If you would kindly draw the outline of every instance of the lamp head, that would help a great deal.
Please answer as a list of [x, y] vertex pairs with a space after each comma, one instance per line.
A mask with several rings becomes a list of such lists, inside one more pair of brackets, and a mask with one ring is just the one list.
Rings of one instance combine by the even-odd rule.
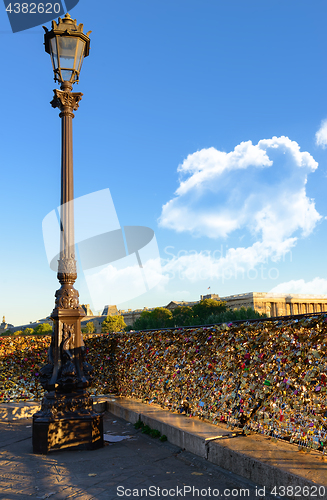
[[74, 83], [78, 83], [83, 59], [89, 55], [90, 43], [89, 35], [91, 31], [86, 34], [83, 33], [83, 24], [77, 25], [76, 20], [73, 20], [67, 12], [63, 19], [59, 18], [57, 22], [52, 20], [52, 28], [50, 32], [44, 25], [43, 27], [45, 31], [44, 39], [45, 51], [51, 55], [54, 74], [54, 79], [62, 84], [65, 82]]

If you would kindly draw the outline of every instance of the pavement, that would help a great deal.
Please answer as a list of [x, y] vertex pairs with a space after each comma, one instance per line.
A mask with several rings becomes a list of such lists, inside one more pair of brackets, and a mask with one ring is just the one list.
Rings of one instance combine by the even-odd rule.
[[[105, 447], [99, 450], [87, 451], [71, 450], [52, 452], [45, 456], [32, 454], [32, 415], [39, 407], [38, 403], [0, 404], [0, 500], [23, 500], [30, 498], [61, 500], [65, 499], [100, 500], [115, 498], [142, 497], [164, 498], [175, 496], [190, 498], [202, 497], [266, 499], [278, 498], [307, 499], [327, 499], [327, 461], [317, 452], [299, 452], [297, 446], [280, 441], [274, 442], [269, 438], [256, 434], [244, 436], [239, 432], [234, 432], [222, 425], [218, 427], [200, 420], [169, 412], [156, 405], [147, 405], [134, 400], [113, 396], [95, 397], [95, 409], [104, 412]], [[168, 441], [162, 442], [135, 429], [134, 425], [139, 419], [146, 425], [167, 436]]]

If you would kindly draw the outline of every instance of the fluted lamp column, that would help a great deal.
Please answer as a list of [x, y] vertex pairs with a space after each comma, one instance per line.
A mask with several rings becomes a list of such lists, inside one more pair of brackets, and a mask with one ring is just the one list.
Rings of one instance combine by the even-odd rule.
[[41, 410], [33, 415], [33, 452], [45, 454], [53, 450], [72, 448], [87, 449], [95, 449], [103, 446], [103, 426], [102, 415], [93, 411], [93, 401], [86, 389], [91, 385], [93, 368], [84, 360], [85, 350], [81, 330], [81, 320], [85, 315], [79, 303], [79, 293], [73, 286], [77, 278], [74, 237], [74, 198], [72, 121], [83, 94], [72, 92], [73, 84], [78, 82], [83, 58], [89, 54], [90, 39], [89, 32], [85, 35], [83, 31], [83, 24], [78, 25], [67, 13], [63, 19], [59, 18], [58, 24], [52, 20], [52, 30], [45, 29], [45, 49], [51, 56], [55, 78], [61, 85], [61, 89], [55, 89], [51, 105], [55, 108], [59, 108], [62, 128], [60, 235], [60, 250], [57, 276], [61, 286], [55, 293], [55, 307], [51, 316], [54, 323], [54, 329], [48, 354], [48, 364], [40, 369], [40, 382], [47, 391], [42, 401]]

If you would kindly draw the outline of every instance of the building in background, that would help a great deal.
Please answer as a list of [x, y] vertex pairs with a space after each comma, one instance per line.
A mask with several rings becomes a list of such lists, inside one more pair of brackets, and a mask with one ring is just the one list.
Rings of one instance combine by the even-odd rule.
[[[318, 313], [327, 311], [327, 295], [293, 294], [278, 294], [259, 292], [248, 292], [250, 293], [238, 294], [224, 297], [214, 294], [201, 295], [199, 300], [211, 299], [226, 302], [229, 309], [237, 309], [250, 307], [261, 314], [265, 314], [269, 317], [274, 317], [303, 314]], [[91, 320], [94, 325], [94, 333], [101, 333], [102, 325], [107, 316], [114, 316], [119, 315], [123, 316], [124, 321], [127, 326], [132, 326], [139, 317], [143, 311], [152, 311], [156, 308], [147, 308], [132, 310], [118, 310], [116, 305], [106, 305], [103, 310], [101, 315], [94, 315], [91, 310], [89, 304], [81, 305], [86, 315], [81, 324], [83, 329]], [[34, 328], [41, 323], [48, 323], [53, 327], [53, 323], [50, 317], [45, 318], [28, 324], [15, 327], [5, 322], [5, 316], [0, 326], [0, 334], [8, 330], [13, 332], [27, 328]], [[178, 307], [185, 306], [191, 307], [201, 301], [171, 301], [167, 305], [162, 307], [172, 311]]]
[[101, 333], [103, 320], [104, 321], [108, 316], [112, 316], [121, 315], [121, 311], [118, 310], [116, 305], [106, 305], [103, 310], [101, 315], [94, 315], [91, 310], [89, 304], [81, 306], [86, 314], [86, 316], [81, 322], [81, 328], [85, 328], [88, 322], [93, 322], [94, 326], [94, 333]]
[[88, 304], [82, 304], [81, 306], [84, 311], [87, 317], [88, 316], [94, 316], [94, 315], [91, 309], [90, 310], [90, 305]]
[[275, 317], [289, 315], [316, 313], [327, 311], [327, 295], [293, 294], [279, 294], [259, 292], [251, 292], [247, 293], [222, 297], [215, 295], [209, 295], [201, 296], [201, 300], [206, 299], [212, 299], [225, 301], [230, 309], [239, 309], [242, 307], [248, 308], [249, 307], [260, 313], [265, 314], [269, 317]]
[[187, 301], [171, 301], [167, 306], [163, 306], [167, 309], [171, 311], [172, 311], [178, 307], [183, 307], [181, 306], [187, 307], [191, 307], [200, 301], [185, 302]]
[[5, 332], [5, 331], [9, 329], [11, 330], [13, 327], [13, 325], [11, 324], [6, 323], [5, 316], [3, 316], [2, 323], [0, 325], [0, 334]]

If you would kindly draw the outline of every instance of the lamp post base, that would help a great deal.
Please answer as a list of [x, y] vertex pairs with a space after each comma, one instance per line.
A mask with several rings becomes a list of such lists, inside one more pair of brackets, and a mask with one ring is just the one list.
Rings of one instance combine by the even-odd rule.
[[46, 454], [52, 451], [66, 449], [80, 449], [89, 450], [101, 448], [104, 444], [103, 439], [103, 415], [93, 411], [93, 401], [87, 392], [66, 394], [58, 393], [54, 391], [46, 394], [43, 399], [41, 410], [33, 415], [33, 453], [38, 454]]

